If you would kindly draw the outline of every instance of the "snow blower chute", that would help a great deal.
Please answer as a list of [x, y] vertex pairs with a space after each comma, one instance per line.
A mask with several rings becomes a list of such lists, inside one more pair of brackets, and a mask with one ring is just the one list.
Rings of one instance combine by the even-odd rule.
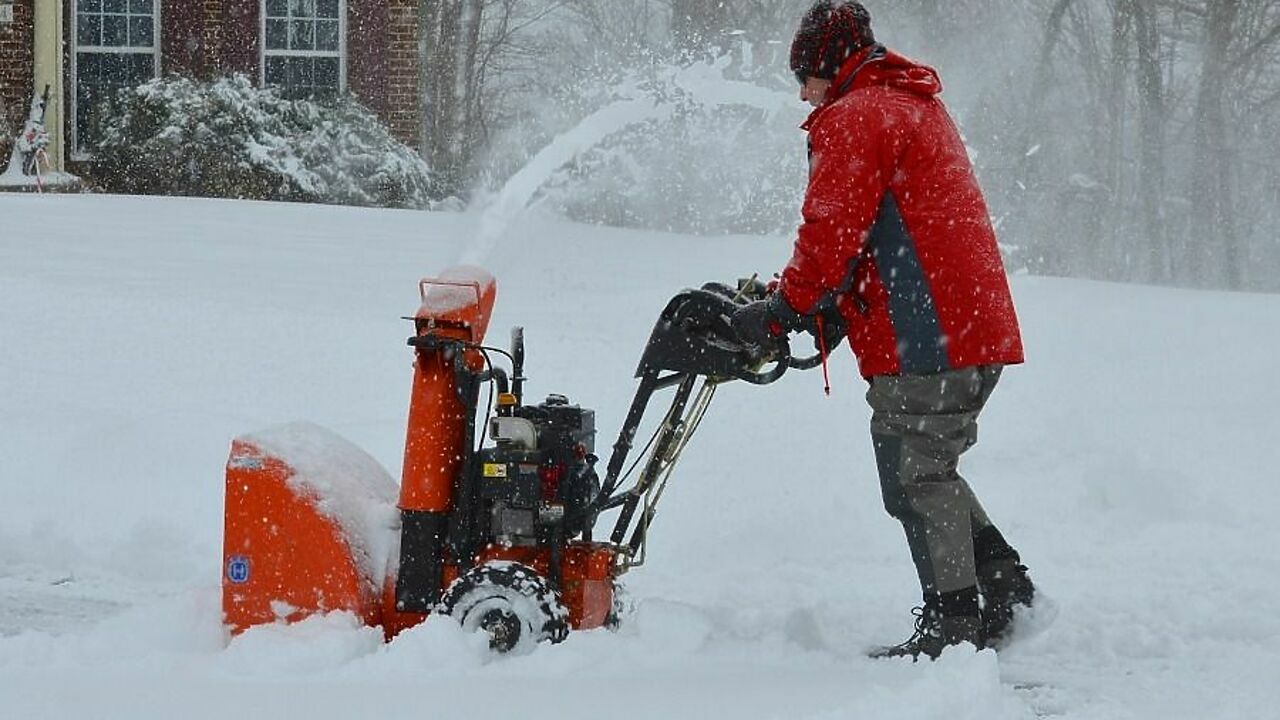
[[[637, 367], [639, 385], [601, 481], [596, 470], [594, 413], [554, 393], [535, 405], [524, 402], [524, 330], [513, 328], [509, 350], [483, 344], [497, 288], [491, 274], [477, 268], [456, 267], [420, 283], [421, 306], [413, 319], [414, 372], [400, 488], [372, 458], [341, 438], [311, 424], [294, 424], [236, 438], [226, 467], [223, 602], [224, 619], [234, 634], [263, 623], [296, 621], [317, 613], [349, 611], [390, 638], [436, 611], [453, 616], [466, 628], [486, 631], [495, 651], [527, 650], [542, 640], [561, 641], [571, 629], [597, 628], [618, 621], [618, 577], [644, 562], [646, 537], [672, 469], [702, 419], [718, 385], [734, 380], [768, 385], [791, 367], [814, 367], [821, 358], [793, 359], [785, 340], [765, 350], [743, 344], [728, 323], [736, 306], [759, 298], [765, 288], [751, 281], [734, 288], [716, 283], [677, 294], [661, 313]], [[672, 401], [638, 459], [622, 471], [652, 396], [674, 388]], [[616, 510], [616, 519], [608, 538], [594, 539], [597, 520]]]

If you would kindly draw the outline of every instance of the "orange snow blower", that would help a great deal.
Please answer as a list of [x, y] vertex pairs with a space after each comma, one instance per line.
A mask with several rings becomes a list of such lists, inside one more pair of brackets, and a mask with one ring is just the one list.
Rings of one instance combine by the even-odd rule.
[[[790, 367], [814, 367], [821, 358], [793, 359], [785, 340], [765, 350], [741, 343], [728, 322], [736, 307], [761, 296], [765, 288], [751, 281], [736, 288], [715, 284], [677, 294], [663, 310], [636, 370], [639, 385], [601, 482], [596, 471], [594, 412], [554, 394], [537, 404], [524, 403], [524, 330], [515, 327], [509, 351], [483, 344], [497, 290], [491, 274], [477, 268], [456, 267], [420, 283], [421, 306], [413, 319], [414, 372], [400, 488], [374, 460], [336, 435], [308, 423], [279, 427], [234, 439], [226, 468], [223, 603], [224, 620], [234, 634], [259, 624], [296, 621], [318, 613], [345, 611], [382, 630], [387, 640], [434, 612], [452, 615], [467, 629], [485, 631], [495, 651], [529, 650], [541, 640], [561, 641], [569, 631], [611, 625], [619, 620], [618, 578], [644, 561], [645, 539], [671, 472], [720, 384], [737, 379], [760, 385], [775, 381]], [[675, 396], [639, 459], [622, 472], [653, 394], [672, 387]], [[607, 540], [592, 539], [599, 516], [614, 510], [618, 516]], [[481, 408], [481, 390], [488, 387], [488, 402]], [[494, 361], [505, 357], [510, 373]]]

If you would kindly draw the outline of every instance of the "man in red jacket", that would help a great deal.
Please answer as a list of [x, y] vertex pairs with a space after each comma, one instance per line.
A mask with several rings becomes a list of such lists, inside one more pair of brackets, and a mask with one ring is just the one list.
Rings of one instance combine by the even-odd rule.
[[1007, 637], [1015, 606], [1032, 604], [1035, 590], [1019, 557], [985, 513], [967, 482], [957, 472], [958, 457], [976, 442], [976, 420], [1005, 366], [1024, 361], [1018, 324], [989, 214], [960, 134], [938, 96], [942, 86], [935, 71], [876, 44], [867, 11], [858, 1], [818, 0], [805, 15], [792, 45], [791, 66], [802, 86], [800, 96], [816, 108], [803, 127], [809, 132], [810, 175], [794, 252], [773, 294], [736, 312], [733, 323], [744, 340], [764, 346], [789, 331], [823, 332], [819, 316], [844, 325], [862, 374], [870, 383], [871, 428], [885, 508], [903, 524], [924, 597], [913, 637], [900, 645], [873, 651], [873, 657], [938, 656], [946, 646], [969, 642], [980, 648], [998, 647]]

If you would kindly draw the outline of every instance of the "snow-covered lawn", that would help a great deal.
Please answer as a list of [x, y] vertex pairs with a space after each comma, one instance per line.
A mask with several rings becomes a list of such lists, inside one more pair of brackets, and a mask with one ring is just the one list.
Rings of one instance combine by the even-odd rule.
[[433, 619], [390, 645], [341, 616], [252, 631], [227, 645], [219, 620], [222, 470], [232, 436], [298, 418], [327, 426], [369, 451], [398, 477], [411, 369], [406, 316], [417, 307], [416, 281], [462, 259], [478, 260], [498, 277], [499, 297], [490, 337], [501, 342], [515, 323], [526, 327], [530, 397], [556, 391], [597, 410], [598, 447], [608, 449], [632, 395], [634, 364], [663, 303], [682, 287], [778, 269], [790, 253], [788, 238], [700, 238], [578, 226], [529, 215], [499, 224], [470, 215], [154, 198], [0, 196], [0, 673], [0, 717], [9, 718], [871, 718], [1280, 718], [1280, 618], [1271, 607], [1280, 595], [1280, 495], [1275, 464], [1280, 297], [1192, 292], [1029, 277], [1013, 279], [1030, 362], [1007, 372], [983, 420], [983, 439], [963, 468], [1059, 610], [1056, 621], [1001, 655], [954, 650], [934, 664], [864, 660], [865, 647], [906, 638], [917, 591], [901, 531], [880, 507], [860, 382], [845, 349], [834, 364], [834, 397], [824, 398], [818, 373], [794, 373], [771, 387], [726, 386], [684, 457], [654, 528], [648, 564], [627, 577], [638, 614], [623, 631], [582, 633], [526, 657], [497, 659], [446, 620]]

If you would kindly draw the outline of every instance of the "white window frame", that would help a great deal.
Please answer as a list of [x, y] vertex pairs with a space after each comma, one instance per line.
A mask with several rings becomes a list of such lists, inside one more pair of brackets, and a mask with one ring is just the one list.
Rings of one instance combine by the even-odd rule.
[[266, 63], [268, 57], [303, 57], [324, 58], [337, 57], [339, 64], [339, 74], [337, 92], [342, 93], [347, 90], [347, 76], [348, 44], [347, 40], [348, 26], [348, 0], [338, 0], [338, 48], [336, 52], [325, 50], [268, 50], [266, 44], [267, 0], [259, 0], [259, 64], [258, 83], [260, 87], [266, 87]]
[[70, 140], [69, 158], [74, 161], [83, 161], [91, 159], [91, 154], [80, 147], [78, 135], [78, 56], [80, 52], [90, 52], [106, 54], [151, 54], [153, 58], [152, 79], [160, 76], [162, 53], [162, 0], [152, 0], [153, 32], [153, 46], [149, 48], [126, 46], [80, 46], [79, 41], [79, 5], [81, 0], [73, 0], [71, 4], [70, 53], [70, 119], [67, 135]]

